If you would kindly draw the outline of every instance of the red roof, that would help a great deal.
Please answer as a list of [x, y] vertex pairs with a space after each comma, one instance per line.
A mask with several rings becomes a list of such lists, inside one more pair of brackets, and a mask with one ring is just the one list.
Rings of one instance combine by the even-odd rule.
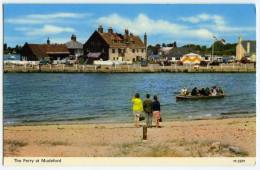
[[49, 57], [49, 54], [68, 54], [70, 53], [66, 46], [63, 44], [28, 44], [29, 47], [33, 53], [34, 54], [38, 57]]

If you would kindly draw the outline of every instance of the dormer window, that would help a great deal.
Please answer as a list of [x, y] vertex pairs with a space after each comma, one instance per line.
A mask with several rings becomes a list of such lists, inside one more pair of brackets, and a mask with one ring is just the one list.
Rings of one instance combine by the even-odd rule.
[[114, 43], [117, 43], [117, 40], [113, 40]]

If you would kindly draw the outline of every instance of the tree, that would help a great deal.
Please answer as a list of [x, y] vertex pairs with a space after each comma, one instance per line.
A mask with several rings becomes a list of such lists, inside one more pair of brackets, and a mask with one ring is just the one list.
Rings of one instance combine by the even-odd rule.
[[8, 50], [7, 49], [7, 44], [5, 42], [4, 47], [4, 51]]
[[201, 51], [206, 51], [207, 49], [207, 47], [205, 45], [201, 47]]
[[164, 43], [163, 42], [162, 47], [166, 47], [166, 44]]

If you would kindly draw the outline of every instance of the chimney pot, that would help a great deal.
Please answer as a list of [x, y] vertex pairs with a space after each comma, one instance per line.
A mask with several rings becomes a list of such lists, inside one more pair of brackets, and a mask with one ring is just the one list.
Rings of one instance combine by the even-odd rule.
[[72, 40], [76, 41], [76, 35], [72, 34], [71, 39]]
[[108, 33], [111, 33], [112, 35], [113, 31], [112, 27], [109, 27], [108, 29]]
[[47, 43], [48, 44], [50, 44], [50, 41], [48, 36]]
[[103, 33], [103, 28], [101, 24], [98, 28], [98, 31], [99, 33]]

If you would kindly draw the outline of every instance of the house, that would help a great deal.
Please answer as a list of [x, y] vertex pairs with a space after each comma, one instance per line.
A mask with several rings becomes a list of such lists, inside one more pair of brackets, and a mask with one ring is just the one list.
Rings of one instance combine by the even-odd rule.
[[197, 53], [197, 51], [187, 47], [175, 47], [171, 49], [168, 54], [163, 56], [166, 59], [174, 62], [175, 61], [180, 61], [183, 56], [183, 55], [188, 54], [191, 52], [193, 53]]
[[70, 58], [76, 59], [80, 56], [83, 55], [83, 44], [77, 41], [76, 40], [76, 35], [72, 34], [71, 39], [71, 41], [65, 43], [65, 44], [68, 49], [70, 53]]
[[182, 62], [185, 63], [192, 63], [192, 64], [196, 63], [200, 63], [202, 60], [202, 59], [201, 55], [194, 53], [191, 53], [183, 55], [183, 57], [181, 59]]
[[47, 44], [29, 44], [26, 42], [21, 51], [21, 60], [34, 61], [38, 61], [43, 59], [47, 61], [51, 60], [55, 60], [64, 58], [69, 57], [70, 53], [66, 46], [63, 44], [50, 44], [50, 41], [48, 37]]
[[252, 59], [250, 60], [254, 62], [256, 61], [256, 40], [242, 40], [242, 38], [243, 37], [239, 36], [239, 41], [236, 47], [236, 60], [240, 60], [244, 57]]
[[101, 24], [98, 29], [98, 31], [95, 31], [83, 46], [83, 51], [84, 55], [88, 58], [101, 59], [105, 61], [107, 60], [118, 61], [139, 61], [142, 59], [146, 59], [146, 51], [147, 37], [145, 33], [144, 38], [144, 43], [142, 40], [139, 36], [133, 35], [131, 32], [130, 35], [128, 29], [125, 29], [125, 34], [123, 35], [119, 33], [114, 33], [112, 28], [110, 26], [107, 33], [103, 32], [103, 28]]
[[168, 55], [173, 48], [174, 47], [161, 47], [158, 51], [158, 55], [164, 56], [162, 55]]

